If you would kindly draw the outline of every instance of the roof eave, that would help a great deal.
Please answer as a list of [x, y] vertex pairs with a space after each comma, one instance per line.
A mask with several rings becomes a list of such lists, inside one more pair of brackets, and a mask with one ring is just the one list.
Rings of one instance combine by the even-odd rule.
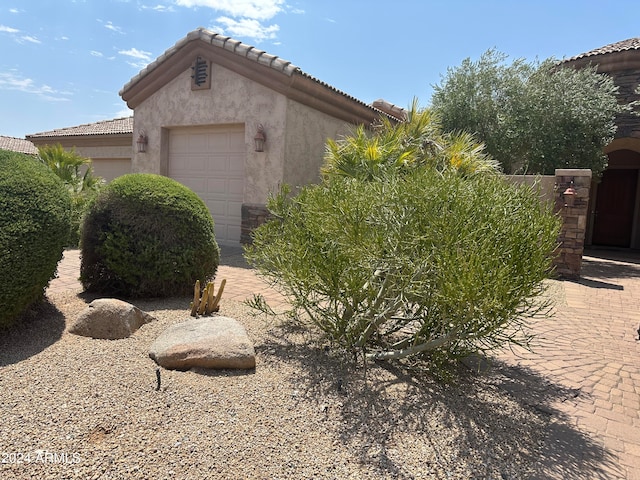
[[31, 141], [34, 145], [39, 146], [60, 144], [63, 147], [67, 148], [74, 147], [97, 146], [128, 146], [132, 144], [133, 132], [128, 133], [96, 134], [89, 133], [80, 135], [68, 135], [26, 136], [27, 140]]
[[564, 63], [578, 68], [582, 68], [591, 65], [596, 66], [599, 73], [603, 73], [616, 72], [628, 70], [640, 69], [640, 51], [635, 49], [627, 50], [596, 55], [585, 56], [568, 60]]

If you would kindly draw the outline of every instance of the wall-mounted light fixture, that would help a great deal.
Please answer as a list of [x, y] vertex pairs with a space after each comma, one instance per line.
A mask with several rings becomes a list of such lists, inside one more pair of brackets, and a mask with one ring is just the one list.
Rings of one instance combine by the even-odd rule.
[[144, 130], [140, 130], [139, 136], [137, 140], [136, 139], [137, 149], [138, 153], [145, 153], [148, 143], [148, 138], [146, 135]]
[[266, 141], [266, 136], [263, 125], [262, 124], [258, 124], [257, 128], [257, 132], [255, 136], [254, 137], [255, 147], [255, 151], [258, 152], [263, 152]]
[[574, 182], [575, 181], [571, 180], [569, 187], [564, 191], [562, 195], [565, 203], [565, 207], [573, 207], [575, 202], [576, 192], [576, 191], [573, 186], [574, 186]]

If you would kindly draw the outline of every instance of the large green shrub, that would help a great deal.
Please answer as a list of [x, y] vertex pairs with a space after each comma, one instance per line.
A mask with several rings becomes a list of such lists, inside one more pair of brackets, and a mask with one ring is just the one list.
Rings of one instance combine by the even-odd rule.
[[[494, 348], [512, 342], [526, 344], [528, 338], [522, 327], [526, 319], [545, 312], [547, 304], [539, 297], [551, 272], [551, 255], [556, 246], [559, 221], [541, 202], [533, 187], [513, 186], [485, 164], [481, 148], [458, 149], [446, 144], [447, 136], [439, 137], [437, 145], [417, 153], [437, 158], [418, 158], [410, 163], [379, 161], [339, 161], [343, 151], [352, 156], [355, 143], [368, 142], [374, 147], [380, 144], [380, 132], [369, 139], [347, 138], [329, 152], [323, 183], [303, 188], [294, 198], [285, 189], [268, 202], [274, 218], [257, 229], [245, 255], [258, 272], [286, 295], [292, 304], [292, 318], [309, 319], [340, 347], [362, 350], [375, 359], [391, 359], [415, 355], [435, 359], [447, 359]], [[403, 146], [384, 149], [401, 159]], [[392, 129], [407, 129], [407, 125], [385, 126]], [[415, 152], [411, 141], [401, 141]]]
[[41, 299], [49, 282], [54, 276], [69, 233], [69, 212], [71, 207], [69, 194], [61, 180], [35, 159], [27, 155], [0, 150], [0, 327], [5, 327], [11, 323], [30, 305]]
[[219, 261], [219, 250], [215, 240], [213, 220], [204, 202], [192, 191], [174, 180], [159, 175], [147, 174], [128, 174], [113, 180], [101, 191], [89, 207], [83, 222], [81, 242], [81, 281], [87, 291], [127, 297], [160, 297], [193, 293], [194, 281], [210, 279], [215, 275]]

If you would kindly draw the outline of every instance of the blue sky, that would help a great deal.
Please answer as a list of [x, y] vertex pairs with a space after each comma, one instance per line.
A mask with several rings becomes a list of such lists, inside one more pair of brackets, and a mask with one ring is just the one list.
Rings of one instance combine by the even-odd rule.
[[493, 47], [515, 59], [566, 58], [621, 40], [640, 36], [640, 3], [636, 0], [599, 1], [589, 0], [394, 0], [0, 0], [0, 135], [23, 137], [28, 134], [130, 115], [117, 91], [144, 67], [189, 32], [201, 26], [232, 37], [293, 62], [304, 71], [366, 102], [382, 98], [406, 108], [416, 96], [422, 105], [429, 105], [433, 85], [438, 83], [448, 67], [458, 66], [467, 56], [476, 59], [486, 50]]

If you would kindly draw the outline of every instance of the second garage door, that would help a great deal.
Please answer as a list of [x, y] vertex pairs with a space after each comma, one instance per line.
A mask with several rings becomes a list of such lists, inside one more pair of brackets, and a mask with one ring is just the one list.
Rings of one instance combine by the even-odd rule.
[[216, 240], [221, 244], [235, 245], [239, 244], [241, 232], [241, 208], [243, 200], [245, 175], [244, 170], [245, 149], [244, 138], [244, 129], [240, 127], [206, 127], [178, 128], [170, 130], [169, 139], [169, 158], [168, 162], [169, 176], [192, 189], [201, 197], [208, 207], [214, 219], [215, 225]]

